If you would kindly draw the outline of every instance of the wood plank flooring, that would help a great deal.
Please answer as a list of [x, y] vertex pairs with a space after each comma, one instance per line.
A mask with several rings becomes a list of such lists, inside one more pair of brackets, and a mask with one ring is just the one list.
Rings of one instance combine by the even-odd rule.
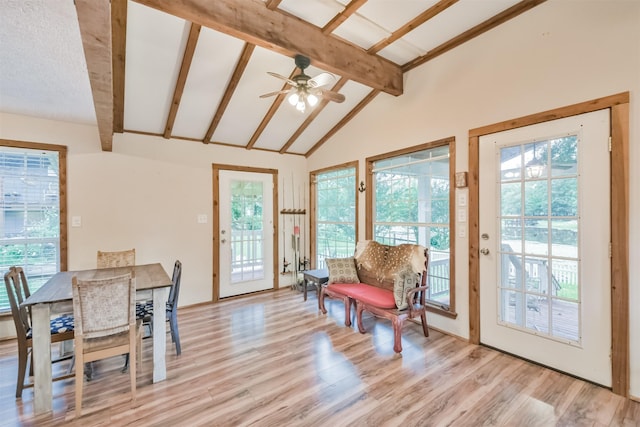
[[[128, 375], [120, 373], [123, 360], [119, 357], [99, 363], [93, 380], [85, 385], [82, 419], [74, 419], [74, 379], [54, 383], [53, 414], [33, 418], [33, 389], [26, 389], [21, 400], [14, 399], [17, 362], [16, 341], [0, 342], [0, 425], [138, 426], [513, 426], [640, 426], [640, 404], [615, 395], [608, 390], [535, 365], [485, 347], [470, 345], [459, 339], [432, 330], [428, 339], [423, 336], [419, 325], [408, 322], [403, 329], [403, 355], [394, 355], [392, 330], [388, 322], [364, 316], [368, 334], [360, 334], [355, 326], [348, 328], [343, 325], [344, 310], [341, 302], [327, 300], [327, 316], [319, 313], [313, 291], [307, 302], [303, 302], [301, 293], [287, 289], [214, 304], [178, 310], [183, 354], [178, 358], [172, 345], [167, 352], [167, 380], [156, 384], [151, 383], [151, 339], [144, 342], [142, 372], [138, 373], [138, 392], [136, 402], [129, 401]], [[64, 371], [65, 366], [58, 364], [53, 371]]]

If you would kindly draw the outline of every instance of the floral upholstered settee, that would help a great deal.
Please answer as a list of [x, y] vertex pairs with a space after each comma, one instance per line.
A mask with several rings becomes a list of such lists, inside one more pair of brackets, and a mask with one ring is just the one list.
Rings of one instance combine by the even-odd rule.
[[355, 304], [358, 329], [362, 333], [366, 332], [362, 322], [362, 312], [367, 311], [378, 317], [386, 318], [392, 322], [394, 333], [394, 352], [402, 352], [401, 333], [404, 320], [420, 316], [424, 335], [428, 336], [425, 302], [428, 286], [426, 282], [428, 261], [427, 249], [419, 245], [405, 244], [394, 246], [384, 245], [374, 241], [363, 241], [358, 243], [354, 257], [325, 260], [329, 271], [329, 281], [320, 291], [319, 305], [322, 312], [326, 314], [324, 299], [328, 297], [343, 300], [345, 307], [345, 326], [351, 326], [351, 307]]

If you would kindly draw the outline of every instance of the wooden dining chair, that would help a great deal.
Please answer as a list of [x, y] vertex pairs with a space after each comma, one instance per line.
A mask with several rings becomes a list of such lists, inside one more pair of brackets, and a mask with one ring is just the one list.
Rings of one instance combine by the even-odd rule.
[[101, 251], [97, 251], [97, 268], [107, 268], [129, 266], [135, 266], [135, 248], [130, 250], [118, 251], [107, 252]]
[[[97, 268], [105, 268], [124, 267], [135, 266], [135, 247], [134, 249], [119, 251], [97, 251]], [[94, 367], [93, 364], [89, 364], [85, 367], [87, 368], [86, 375], [88, 379], [91, 379]], [[129, 355], [126, 354], [125, 363], [122, 369], [124, 373], [128, 367], [128, 363]]]
[[[18, 347], [18, 372], [16, 390], [16, 398], [21, 398], [24, 388], [33, 387], [32, 383], [25, 384], [25, 380], [29, 358], [31, 354], [30, 372], [33, 370], [32, 347], [33, 349], [31, 322], [30, 312], [28, 308], [21, 306], [22, 302], [30, 295], [27, 279], [23, 268], [12, 266], [4, 276], [5, 285], [16, 332]], [[51, 342], [58, 343], [74, 339], [74, 324], [73, 317], [69, 315], [63, 315], [52, 318], [50, 322]], [[72, 358], [68, 356], [53, 360], [54, 363]], [[52, 379], [56, 380], [68, 378], [72, 375], [63, 375]]]
[[[165, 311], [166, 319], [169, 323], [172, 340], [176, 347], [176, 353], [179, 357], [181, 353], [181, 348], [177, 318], [178, 300], [180, 289], [182, 266], [181, 261], [176, 260], [173, 271], [172, 282]], [[136, 305], [136, 314], [138, 319], [142, 319], [145, 324], [152, 325], [152, 318], [154, 314], [154, 309], [152, 300], [145, 302], [138, 302]]]
[[[134, 360], [141, 360], [135, 356], [140, 354], [139, 347], [141, 341], [140, 322], [136, 322], [135, 309], [135, 278], [129, 273], [124, 275], [103, 279], [81, 280], [74, 276], [72, 280], [73, 304], [75, 323], [75, 351], [76, 365], [75, 384], [76, 400], [76, 417], [80, 417], [82, 413], [82, 400], [84, 369], [84, 363], [106, 358], [113, 356], [130, 354]], [[132, 363], [129, 369], [130, 375], [132, 401], [136, 396], [136, 364]]]

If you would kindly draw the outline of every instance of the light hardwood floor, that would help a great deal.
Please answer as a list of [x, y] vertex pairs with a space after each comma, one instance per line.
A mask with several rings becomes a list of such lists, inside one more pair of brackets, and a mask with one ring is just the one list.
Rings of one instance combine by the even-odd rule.
[[526, 362], [485, 347], [470, 345], [461, 340], [432, 330], [429, 339], [423, 336], [419, 325], [407, 322], [404, 327], [402, 356], [393, 353], [392, 332], [388, 322], [364, 316], [369, 333], [360, 335], [356, 327], [343, 327], [344, 308], [340, 302], [327, 300], [328, 315], [319, 313], [314, 295], [304, 302], [301, 293], [288, 289], [210, 305], [179, 309], [179, 323], [183, 354], [178, 358], [172, 345], [167, 352], [167, 380], [156, 384], [151, 383], [151, 341], [145, 339], [142, 372], [138, 372], [138, 394], [135, 403], [129, 402], [128, 375], [120, 373], [121, 357], [99, 363], [93, 380], [85, 386], [83, 409], [87, 414], [74, 421], [74, 379], [54, 383], [53, 414], [33, 418], [33, 389], [26, 389], [21, 400], [14, 399], [17, 362], [15, 341], [0, 342], [0, 425], [157, 426], [397, 426], [556, 426], [640, 426], [640, 403], [624, 399], [605, 389]]

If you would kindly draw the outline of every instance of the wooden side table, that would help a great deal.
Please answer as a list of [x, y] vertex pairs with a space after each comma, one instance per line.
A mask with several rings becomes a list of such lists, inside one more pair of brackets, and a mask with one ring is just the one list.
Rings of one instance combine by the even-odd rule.
[[303, 283], [304, 301], [308, 300], [307, 299], [307, 288], [310, 283], [313, 283], [316, 287], [318, 299], [319, 301], [320, 289], [322, 285], [328, 282], [328, 278], [329, 274], [327, 269], [316, 269], [314, 270], [307, 270], [303, 271]]

